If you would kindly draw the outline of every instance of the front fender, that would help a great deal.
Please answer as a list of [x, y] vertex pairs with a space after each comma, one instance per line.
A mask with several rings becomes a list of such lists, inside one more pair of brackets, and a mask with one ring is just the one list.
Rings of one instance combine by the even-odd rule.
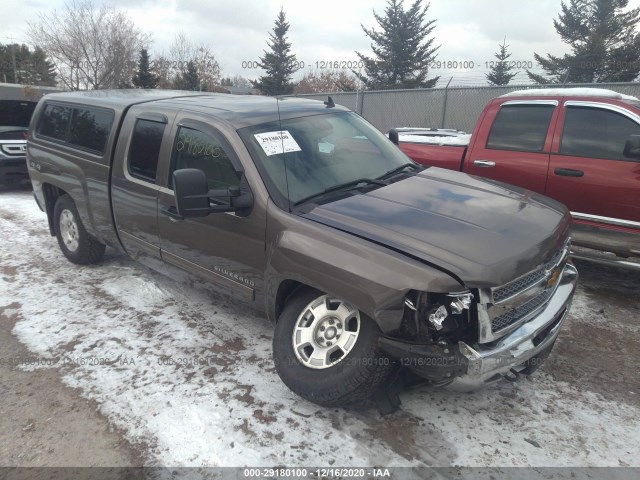
[[388, 332], [397, 328], [402, 320], [404, 297], [411, 290], [437, 292], [448, 292], [460, 289], [460, 284], [450, 276], [445, 273], [402, 254], [366, 240], [278, 209], [271, 204], [267, 242], [267, 267], [265, 273], [265, 285], [268, 316], [274, 321], [277, 316], [277, 304], [278, 292], [284, 281], [294, 281], [336, 296], [352, 304], [377, 322], [383, 332]]

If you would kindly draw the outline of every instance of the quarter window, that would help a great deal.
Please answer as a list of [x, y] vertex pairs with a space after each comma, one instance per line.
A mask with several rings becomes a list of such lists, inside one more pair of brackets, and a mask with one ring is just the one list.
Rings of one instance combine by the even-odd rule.
[[166, 124], [149, 120], [139, 119], [135, 125], [128, 154], [128, 171], [133, 176], [151, 182], [155, 183], [159, 153]]
[[560, 149], [560, 154], [584, 157], [633, 161], [637, 160], [626, 158], [623, 153], [625, 144], [630, 135], [640, 135], [640, 126], [629, 118], [619, 113], [599, 108], [575, 106], [568, 106], [565, 115], [565, 120]]
[[209, 189], [224, 189], [230, 187], [239, 186], [240, 176], [234, 167], [226, 150], [221, 141], [213, 135], [185, 127], [180, 127], [174, 146], [171, 171], [169, 181], [170, 188], [172, 188], [172, 174], [174, 170], [189, 168], [195, 168], [204, 171], [207, 177]]
[[550, 121], [555, 106], [551, 105], [503, 105], [498, 113], [491, 129], [486, 148], [533, 152], [543, 152], [544, 145]]

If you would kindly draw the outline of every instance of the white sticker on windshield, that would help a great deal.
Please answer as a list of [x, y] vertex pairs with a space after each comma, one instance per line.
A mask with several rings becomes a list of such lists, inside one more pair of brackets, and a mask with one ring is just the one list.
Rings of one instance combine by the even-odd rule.
[[271, 156], [276, 154], [301, 151], [301, 149], [295, 140], [288, 131], [275, 131], [273, 132], [268, 132], [254, 135], [254, 136], [267, 156]]

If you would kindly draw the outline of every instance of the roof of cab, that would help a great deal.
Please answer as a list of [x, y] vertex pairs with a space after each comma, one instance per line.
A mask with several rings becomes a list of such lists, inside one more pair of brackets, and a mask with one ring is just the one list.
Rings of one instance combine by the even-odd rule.
[[47, 100], [67, 102], [124, 110], [130, 106], [145, 103], [154, 103], [169, 107], [211, 115], [224, 120], [237, 128], [285, 119], [339, 111], [350, 111], [346, 108], [338, 105], [329, 107], [320, 101], [293, 97], [274, 97], [168, 90], [120, 89], [122, 90], [101, 90], [57, 93], [46, 95]]

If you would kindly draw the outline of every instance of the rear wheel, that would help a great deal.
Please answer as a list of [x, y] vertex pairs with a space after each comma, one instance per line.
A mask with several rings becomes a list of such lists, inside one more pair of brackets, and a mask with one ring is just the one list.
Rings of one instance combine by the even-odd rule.
[[63, 195], [57, 199], [54, 209], [54, 221], [55, 231], [59, 246], [65, 256], [72, 262], [78, 264], [89, 264], [98, 262], [103, 256], [105, 249], [105, 245], [101, 243], [86, 231], [80, 219], [74, 201], [67, 195]]
[[314, 289], [309, 288], [300, 291], [289, 300], [278, 320], [274, 335], [273, 346], [276, 369], [283, 382], [292, 390], [303, 398], [325, 406], [347, 405], [366, 400], [374, 393], [381, 383], [387, 379], [392, 368], [392, 362], [378, 347], [379, 329], [373, 320], [348, 303]]

